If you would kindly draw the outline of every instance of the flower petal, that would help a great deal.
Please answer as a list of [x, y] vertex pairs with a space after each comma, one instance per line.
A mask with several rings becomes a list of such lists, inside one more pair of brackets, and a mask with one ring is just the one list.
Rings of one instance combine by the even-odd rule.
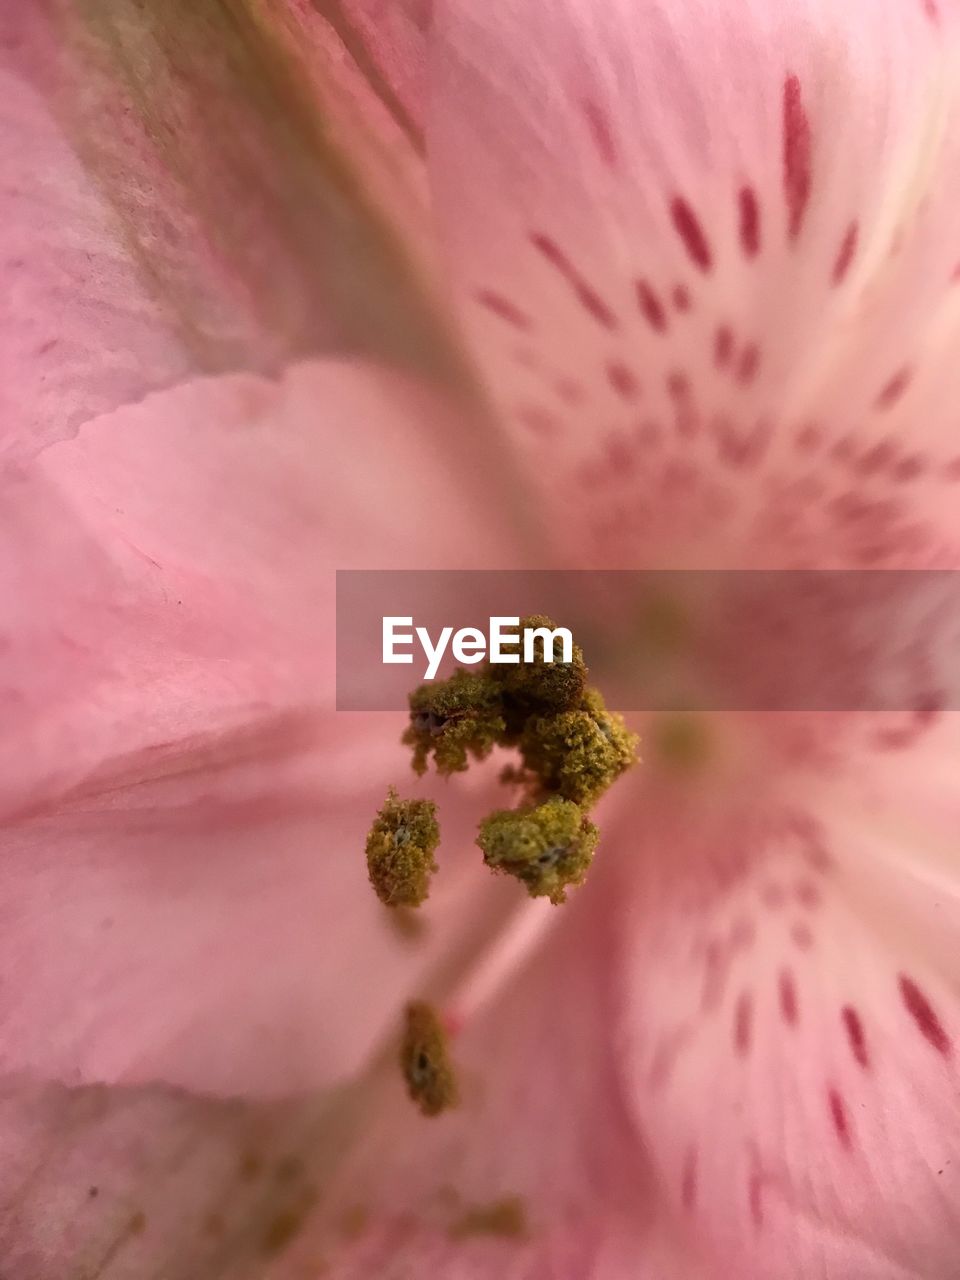
[[333, 1277], [389, 1276], [398, 1269], [465, 1280], [501, 1277], [558, 1280], [574, 1275], [589, 1280], [701, 1280], [699, 1260], [662, 1212], [644, 1154], [626, 1117], [612, 1058], [608, 999], [612, 992], [600, 915], [610, 904], [591, 889], [570, 906], [547, 945], [486, 1010], [472, 1017], [455, 1041], [464, 1099], [459, 1110], [427, 1121], [405, 1095], [392, 1053], [356, 1091], [254, 1111], [235, 1105], [215, 1111], [190, 1099], [118, 1090], [12, 1099], [0, 1113], [6, 1157], [0, 1219], [11, 1280], [74, 1280], [69, 1267], [102, 1262], [104, 1280], [161, 1271], [175, 1280], [197, 1274], [279, 1280], [316, 1274], [322, 1259]]
[[420, 159], [329, 23], [310, 5], [244, 6], [230, 11], [217, 0], [166, 5], [161, 13], [127, 2], [102, 9], [58, 3], [24, 6], [9, 0], [0, 11], [0, 68], [4, 104], [0, 135], [4, 166], [4, 399], [0, 453], [20, 456], [72, 433], [86, 419], [195, 373], [243, 369], [274, 373], [289, 358], [330, 350], [370, 352], [407, 367], [457, 380], [459, 363], [430, 300]]
[[271, 1095], [318, 1087], [357, 1070], [393, 1024], [404, 1001], [468, 964], [510, 918], [510, 888], [486, 876], [471, 842], [484, 805], [458, 788], [444, 789], [440, 814], [445, 845], [429, 902], [412, 921], [396, 919], [380, 905], [368, 882], [363, 851], [366, 833], [391, 781], [411, 792], [408, 755], [398, 747], [398, 718], [330, 716], [310, 726], [265, 728], [194, 760], [181, 751], [176, 776], [86, 799], [67, 810], [9, 826], [3, 832], [0, 963], [6, 976], [0, 1000], [0, 1072], [28, 1071], [69, 1083], [163, 1081], [223, 1095]]
[[461, 430], [455, 407], [408, 379], [360, 364], [335, 363], [296, 366], [277, 384], [245, 375], [197, 381], [96, 420], [76, 438], [49, 449], [34, 466], [5, 478], [0, 561], [4, 597], [15, 603], [3, 626], [5, 716], [0, 741], [2, 790], [8, 811], [77, 786], [107, 768], [118, 774], [132, 758], [135, 776], [152, 759], [279, 713], [333, 705], [334, 569], [469, 565], [510, 538], [502, 521], [479, 543], [488, 508], [470, 486], [492, 488], [486, 452], [494, 438]]
[[634, 1117], [646, 1136], [664, 1194], [711, 1253], [717, 1273], [776, 1280], [827, 1274], [893, 1280], [950, 1274], [960, 1222], [960, 1131], [956, 1059], [960, 1017], [956, 948], [960, 911], [958, 872], [905, 780], [921, 775], [931, 758], [919, 747], [915, 773], [908, 750], [895, 756], [907, 774], [896, 800], [878, 808], [885, 789], [878, 756], [849, 761], [836, 779], [762, 784], [762, 803], [744, 786], [739, 803], [680, 796], [651, 803], [629, 863], [630, 903], [620, 919], [621, 958], [632, 1004], [623, 1025], [624, 1067]]
[[[351, 716], [334, 712], [334, 569], [354, 567], [467, 566], [508, 543], [503, 517], [481, 544], [476, 533], [485, 523], [483, 436], [459, 435], [452, 406], [409, 379], [368, 366], [342, 362], [294, 367], [276, 384], [244, 374], [193, 382], [98, 419], [6, 479], [0, 547], [4, 598], [14, 603], [4, 629], [2, 866], [4, 990], [0, 1000], [0, 1064], [74, 1080], [161, 1079], [217, 1091], [300, 1089], [357, 1066], [409, 990], [412, 979], [460, 956], [499, 928], [500, 898], [477, 867], [479, 892], [451, 868], [437, 895], [455, 906], [419, 947], [389, 928], [366, 878], [363, 838], [390, 785], [412, 776], [398, 745], [402, 716]], [[444, 814], [447, 838], [471, 848], [478, 811], [464, 830]]]
[[547, 487], [580, 556], [606, 562], [876, 564], [923, 561], [956, 537], [952, 411], [957, 364], [949, 355], [960, 321], [954, 191], [960, 156], [957, 85], [958, 25], [955, 9], [908, 0], [838, 7], [827, 0], [646, 6], [642, 19], [628, 0], [601, 6], [568, 0], [498, 5], [495, 22], [464, 0], [439, 8], [434, 25], [429, 157], [438, 220], [477, 349], [517, 439], [524, 440], [534, 482]]

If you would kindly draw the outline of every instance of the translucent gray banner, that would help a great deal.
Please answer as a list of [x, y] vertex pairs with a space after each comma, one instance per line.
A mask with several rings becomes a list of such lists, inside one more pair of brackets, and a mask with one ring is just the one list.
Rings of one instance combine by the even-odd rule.
[[[337, 573], [337, 707], [342, 710], [405, 710], [409, 691], [424, 681], [429, 655], [449, 628], [436, 679], [448, 675], [455, 665], [454, 648], [474, 658], [483, 653], [479, 637], [456, 634], [471, 627], [487, 642], [493, 619], [545, 614], [569, 630], [584, 650], [592, 678], [618, 710], [763, 711], [922, 711], [960, 707], [960, 572], [945, 571], [350, 571]], [[385, 629], [395, 657], [410, 656], [411, 662], [384, 662]]]

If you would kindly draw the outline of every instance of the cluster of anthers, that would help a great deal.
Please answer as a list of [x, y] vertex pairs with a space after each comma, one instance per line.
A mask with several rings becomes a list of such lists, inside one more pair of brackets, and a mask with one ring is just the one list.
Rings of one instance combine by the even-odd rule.
[[[410, 721], [402, 740], [413, 748], [413, 770], [422, 777], [431, 758], [440, 776], [466, 771], [471, 760], [484, 761], [496, 747], [515, 749], [520, 760], [502, 770], [501, 781], [520, 790], [520, 803], [514, 808], [494, 811], [481, 821], [477, 843], [489, 869], [516, 877], [533, 897], [547, 897], [554, 905], [565, 902], [567, 888], [582, 884], [596, 851], [600, 833], [586, 815], [617, 778], [635, 762], [638, 740], [619, 715], [608, 711], [598, 690], [587, 685], [588, 672], [581, 648], [574, 643], [571, 660], [564, 663], [554, 622], [543, 615], [521, 618], [517, 632], [536, 631], [542, 643], [532, 660], [509, 664], [486, 663], [475, 671], [458, 668], [449, 679], [422, 685], [410, 695]], [[401, 798], [392, 787], [370, 830], [365, 847], [369, 878], [382, 903], [393, 909], [419, 908], [428, 896], [440, 834], [434, 801]], [[408, 1008], [401, 1062], [411, 1096], [426, 1114], [435, 1114], [456, 1102], [456, 1095], [440, 1019], [420, 1001]]]

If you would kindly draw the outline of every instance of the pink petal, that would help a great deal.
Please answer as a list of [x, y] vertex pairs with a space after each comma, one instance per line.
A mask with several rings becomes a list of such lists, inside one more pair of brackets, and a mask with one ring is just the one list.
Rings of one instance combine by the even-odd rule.
[[453, 407], [408, 380], [365, 366], [343, 363], [296, 367], [276, 384], [245, 376], [199, 381], [96, 420], [75, 439], [48, 450], [34, 467], [6, 478], [0, 564], [4, 598], [14, 603], [3, 628], [5, 717], [0, 743], [3, 807], [8, 810], [111, 774], [141, 773], [185, 743], [193, 746], [274, 714], [332, 705], [334, 568], [468, 565], [503, 544], [494, 530], [481, 547], [475, 531], [484, 520], [470, 486], [489, 484], [483, 435], [463, 433]]
[[898, 0], [863, 6], [797, 0], [783, 4], [647, 5], [642, 17], [628, 0], [599, 7], [570, 0], [500, 6], [493, 21], [466, 0], [451, 0], [435, 19], [429, 157], [440, 231], [449, 250], [459, 298], [490, 384], [577, 554], [595, 563], [784, 563], [876, 565], [925, 562], [956, 540], [953, 416], [957, 322], [955, 192], [960, 132], [953, 68], [958, 32], [955, 8]]
[[[7, 1071], [25, 1068], [71, 1080], [161, 1079], [220, 1091], [297, 1089], [357, 1067], [419, 975], [431, 970], [466, 926], [489, 936], [500, 926], [499, 898], [477, 865], [472, 888], [451, 868], [437, 899], [455, 904], [418, 949], [391, 932], [366, 880], [363, 837], [390, 784], [413, 778], [397, 743], [403, 718], [338, 715], [333, 710], [334, 568], [469, 565], [507, 542], [504, 524], [479, 543], [485, 508], [471, 487], [486, 478], [483, 439], [458, 434], [450, 405], [406, 379], [365, 366], [343, 363], [296, 367], [275, 385], [246, 375], [194, 382], [99, 419], [5, 480], [2, 595], [14, 605], [4, 628], [3, 810], [3, 994], [0, 998], [0, 1060]], [[456, 804], [444, 820], [456, 848]], [[472, 848], [472, 824], [460, 842]]]
[[217, 1093], [273, 1095], [316, 1087], [356, 1071], [393, 1024], [405, 999], [438, 981], [440, 966], [464, 966], [510, 915], [510, 887], [490, 880], [472, 850], [475, 825], [492, 804], [445, 787], [441, 812], [444, 846], [441, 870], [412, 937], [381, 907], [369, 885], [363, 851], [367, 830], [391, 780], [411, 794], [408, 754], [397, 745], [397, 717], [335, 717], [332, 713], [312, 726], [267, 728], [195, 760], [183, 751], [173, 764], [179, 775], [86, 799], [70, 809], [10, 826], [3, 833], [0, 961], [5, 977], [0, 1003], [0, 1073], [24, 1070], [73, 1083], [162, 1081]]
[[[674, 1232], [623, 1107], [613, 1066], [609, 1028], [611, 984], [596, 906], [608, 907], [603, 895], [572, 905], [565, 927], [494, 1005], [465, 1028], [455, 1043], [465, 1089], [462, 1109], [428, 1121], [410, 1105], [391, 1061], [354, 1090], [270, 1108], [218, 1108], [183, 1097], [115, 1090], [91, 1095], [19, 1090], [0, 1111], [6, 1161], [0, 1184], [0, 1235], [11, 1280], [73, 1280], [73, 1268], [101, 1265], [103, 1280], [159, 1270], [174, 1277], [230, 1275], [286, 1280], [321, 1273], [339, 1278], [389, 1275], [395, 1268], [458, 1280], [512, 1277], [516, 1280], [700, 1280], [704, 1276], [693, 1248]], [[471, 1214], [507, 1198], [519, 1200], [522, 1234], [471, 1233]]]
[[[194, 373], [244, 369], [275, 372], [289, 357], [333, 349], [377, 353], [405, 366], [454, 376], [456, 361], [428, 299], [422, 165], [403, 131], [317, 8], [296, 4], [277, 7], [273, 22], [253, 31], [186, 2], [148, 20], [136, 4], [118, 6], [95, 20], [59, 3], [26, 6], [7, 0], [0, 11], [0, 70], [4, 104], [0, 135], [4, 173], [3, 332], [1, 454], [23, 455], [71, 433], [85, 420]], [[397, 48], [392, 64], [398, 72], [405, 54]]]
[[631, 904], [618, 923], [629, 1010], [620, 1027], [629, 1100], [672, 1208], [710, 1252], [718, 1273], [757, 1277], [854, 1276], [879, 1280], [951, 1274], [960, 1226], [960, 1134], [957, 1065], [960, 1007], [956, 962], [960, 883], [942, 825], [927, 820], [919, 781], [957, 735], [956, 716], [896, 758], [903, 784], [891, 797], [885, 754], [850, 758], [834, 778], [742, 778], [719, 803], [708, 794], [650, 798], [632, 840], [628, 874]]

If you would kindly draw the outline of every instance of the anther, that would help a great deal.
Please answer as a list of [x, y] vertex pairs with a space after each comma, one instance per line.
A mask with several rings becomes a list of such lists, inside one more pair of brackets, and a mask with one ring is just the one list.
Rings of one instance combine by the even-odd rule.
[[[520, 724], [532, 713], [553, 713], [573, 708], [579, 704], [585, 690], [588, 671], [581, 647], [573, 642], [571, 663], [563, 663], [559, 638], [555, 637], [551, 646], [552, 661], [547, 661], [544, 649], [547, 640], [535, 645], [533, 661], [514, 664], [489, 664], [487, 669], [503, 690], [508, 707], [508, 720]], [[557, 624], [546, 615], [532, 615], [520, 619], [517, 629], [518, 638], [526, 631], [542, 629], [551, 632], [557, 631]], [[512, 629], [503, 634], [512, 634]]]
[[450, 1058], [447, 1036], [435, 1009], [424, 1001], [415, 1001], [407, 1005], [405, 1012], [405, 1024], [400, 1053], [400, 1064], [410, 1097], [425, 1116], [435, 1116], [457, 1105], [459, 1096], [455, 1071]]
[[555, 795], [540, 805], [493, 813], [482, 821], [477, 842], [483, 853], [485, 863], [495, 871], [508, 873], [521, 880], [532, 897], [547, 897], [556, 905], [566, 901], [566, 888], [582, 883], [592, 860], [599, 837], [598, 830], [581, 812], [577, 804]]
[[426, 771], [428, 759], [432, 754], [438, 774], [446, 775], [467, 770], [468, 754], [482, 761], [503, 737], [506, 728], [501, 709], [501, 693], [495, 682], [482, 673], [475, 674], [459, 669], [447, 680], [423, 685], [410, 694], [411, 719], [402, 741], [414, 748], [413, 768], [420, 776]]
[[613, 782], [635, 762], [640, 738], [628, 729], [622, 717], [607, 710], [601, 694], [596, 689], [587, 689], [578, 709], [547, 717], [533, 717], [528, 721], [520, 740], [520, 752], [527, 775], [536, 780], [543, 792], [556, 794], [586, 808], [592, 807]]
[[401, 800], [395, 789], [391, 787], [384, 805], [379, 811], [367, 837], [366, 854], [369, 879], [381, 901], [389, 907], [417, 907], [427, 898], [431, 876], [438, 870], [434, 855], [440, 836], [435, 803], [423, 799]]

